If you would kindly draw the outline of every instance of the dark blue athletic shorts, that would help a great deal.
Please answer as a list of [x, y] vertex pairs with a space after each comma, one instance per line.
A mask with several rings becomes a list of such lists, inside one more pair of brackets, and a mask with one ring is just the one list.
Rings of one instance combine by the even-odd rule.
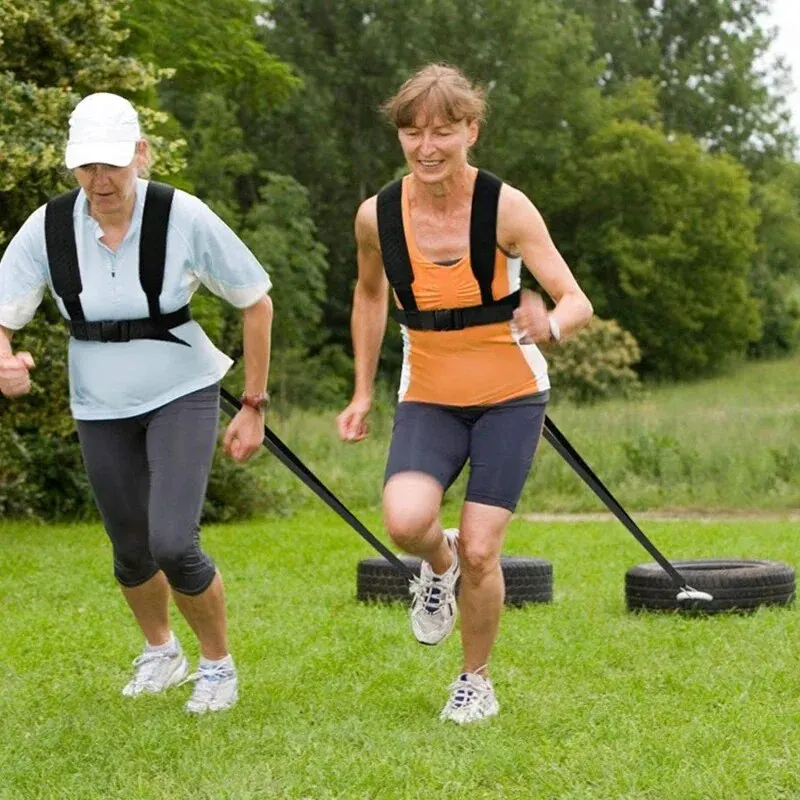
[[431, 476], [446, 490], [455, 481], [468, 459], [471, 465], [465, 500], [515, 510], [534, 457], [544, 422], [546, 405], [545, 401], [529, 402], [514, 401], [497, 406], [464, 408], [417, 402], [401, 402], [397, 407], [385, 476], [385, 483], [396, 474], [409, 471], [421, 472]]

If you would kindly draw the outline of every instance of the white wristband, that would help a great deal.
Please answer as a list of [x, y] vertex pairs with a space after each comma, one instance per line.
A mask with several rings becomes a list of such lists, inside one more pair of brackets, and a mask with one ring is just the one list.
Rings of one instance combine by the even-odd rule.
[[553, 340], [558, 342], [561, 338], [561, 334], [560, 327], [557, 321], [552, 314], [548, 314], [548, 320], [550, 332], [551, 336]]

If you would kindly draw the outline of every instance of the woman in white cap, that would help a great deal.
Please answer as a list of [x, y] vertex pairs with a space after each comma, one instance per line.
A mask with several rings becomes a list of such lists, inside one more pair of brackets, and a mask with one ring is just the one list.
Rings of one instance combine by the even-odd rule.
[[182, 191], [141, 178], [149, 163], [148, 141], [141, 134], [137, 112], [127, 100], [114, 94], [98, 93], [84, 98], [72, 112], [65, 161], [80, 187], [35, 210], [9, 244], [0, 263], [0, 392], [11, 399], [29, 392], [34, 359], [30, 353], [11, 351], [12, 334], [31, 320], [47, 286], [70, 327], [69, 356], [70, 403], [94, 497], [113, 547], [115, 576], [145, 638], [144, 651], [135, 659], [133, 675], [122, 691], [127, 696], [159, 692], [187, 680], [188, 662], [169, 625], [168, 604], [170, 594], [200, 642], [201, 658], [187, 710], [197, 713], [227, 709], [237, 701], [237, 674], [228, 648], [223, 587], [219, 572], [199, 544], [199, 521], [217, 435], [219, 383], [232, 362], [216, 349], [189, 312], [189, 299], [201, 283], [242, 311], [245, 377], [243, 407], [224, 432], [224, 448], [237, 461], [247, 460], [262, 443], [269, 360], [272, 311], [270, 279], [248, 248], [202, 201]]

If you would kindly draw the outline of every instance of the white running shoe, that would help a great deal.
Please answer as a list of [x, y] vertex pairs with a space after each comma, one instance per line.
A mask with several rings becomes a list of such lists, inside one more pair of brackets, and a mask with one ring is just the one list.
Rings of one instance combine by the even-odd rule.
[[456, 593], [456, 584], [460, 574], [460, 567], [457, 547], [458, 529], [446, 529], [444, 534], [448, 541], [453, 555], [453, 563], [443, 575], [436, 575], [428, 562], [422, 561], [420, 576], [412, 579], [409, 586], [409, 591], [412, 597], [412, 604], [410, 613], [412, 630], [417, 640], [422, 644], [433, 645], [440, 643], [450, 634], [454, 626], [457, 612]]
[[238, 684], [236, 670], [232, 663], [228, 665], [217, 664], [210, 666], [200, 665], [198, 672], [188, 677], [187, 681], [191, 680], [196, 681], [192, 694], [186, 705], [187, 711], [197, 714], [227, 710], [233, 706], [238, 700]]
[[172, 686], [179, 684], [186, 678], [188, 671], [188, 663], [176, 639], [176, 648], [167, 651], [147, 649], [133, 661], [134, 671], [134, 676], [122, 691], [123, 696], [131, 697], [146, 693], [159, 693]]
[[499, 706], [491, 681], [478, 674], [470, 673], [462, 673], [454, 683], [450, 685], [451, 696], [440, 715], [440, 721], [450, 720], [458, 724], [466, 724], [483, 720], [498, 714]]

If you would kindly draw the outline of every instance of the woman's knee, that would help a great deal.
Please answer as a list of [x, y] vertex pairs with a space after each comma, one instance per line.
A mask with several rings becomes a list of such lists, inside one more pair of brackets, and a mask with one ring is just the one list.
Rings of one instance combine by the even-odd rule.
[[410, 473], [395, 476], [389, 480], [385, 488], [383, 502], [385, 528], [390, 538], [401, 547], [407, 544], [417, 541], [425, 536], [438, 519], [440, 509], [442, 492], [437, 482], [428, 476]]
[[386, 530], [391, 539], [400, 547], [420, 540], [425, 537], [438, 518], [438, 509], [424, 508], [419, 508], [409, 504], [398, 505], [383, 509]]
[[135, 588], [145, 583], [153, 577], [159, 568], [149, 551], [122, 551], [114, 549], [114, 575], [116, 579], [124, 588]]
[[200, 547], [195, 535], [190, 538], [162, 537], [152, 536], [150, 546], [153, 557], [158, 566], [165, 574], [171, 587], [182, 594], [193, 595], [199, 594], [209, 586], [216, 573], [216, 568], [212, 560]]
[[483, 540], [471, 540], [467, 537], [461, 537], [459, 541], [459, 556], [462, 575], [473, 582], [477, 582], [501, 569], [500, 564], [500, 549], [493, 541]]
[[403, 472], [391, 477], [384, 488], [383, 495], [383, 518], [387, 533], [399, 545], [422, 538], [438, 519], [442, 501], [442, 488], [437, 481], [424, 473], [412, 472]]

